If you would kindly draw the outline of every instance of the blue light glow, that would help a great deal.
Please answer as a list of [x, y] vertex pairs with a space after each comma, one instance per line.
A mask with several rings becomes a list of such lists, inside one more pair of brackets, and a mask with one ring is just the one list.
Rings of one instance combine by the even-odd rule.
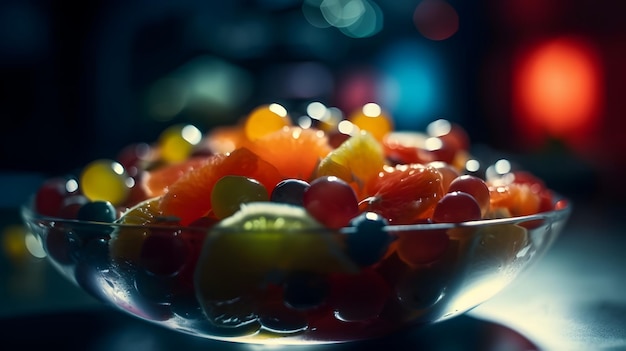
[[381, 103], [393, 116], [396, 129], [417, 129], [421, 128], [434, 119], [442, 103], [441, 97], [445, 95], [444, 79], [440, 61], [433, 50], [418, 42], [406, 41], [395, 44], [384, 52], [380, 58], [380, 66], [383, 79], [378, 95]]

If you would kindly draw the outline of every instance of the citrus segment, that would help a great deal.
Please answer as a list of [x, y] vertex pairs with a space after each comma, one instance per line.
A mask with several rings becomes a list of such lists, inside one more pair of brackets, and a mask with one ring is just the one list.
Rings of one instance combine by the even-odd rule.
[[249, 149], [276, 167], [280, 173], [285, 178], [292, 178], [306, 180], [310, 179], [320, 160], [326, 156], [332, 149], [328, 143], [327, 136], [322, 131], [297, 127], [285, 127], [277, 131], [273, 132], [253, 141], [246, 145]]
[[324, 176], [335, 176], [349, 183], [357, 183], [357, 193], [362, 193], [364, 186], [381, 171], [385, 162], [385, 158], [381, 144], [368, 132], [364, 131], [360, 132], [352, 136], [331, 152], [320, 162], [316, 175], [319, 177]]
[[168, 165], [148, 171], [147, 170], [141, 179], [141, 185], [146, 192], [147, 196], [152, 197], [163, 195], [167, 190], [168, 186], [172, 184], [179, 179], [186, 173], [194, 169], [203, 165], [208, 162], [208, 157], [194, 157], [185, 161]]
[[225, 153], [229, 153], [242, 146], [247, 139], [242, 125], [235, 125], [233, 126], [222, 126], [214, 128], [207, 134], [201, 144], [201, 146], [209, 150], [215, 154]]
[[506, 213], [506, 216], [519, 216], [530, 215], [538, 212], [541, 205], [541, 198], [540, 194], [534, 191], [531, 185], [518, 183], [513, 183], [503, 186], [490, 186], [490, 214], [487, 216], [493, 216], [497, 217], [499, 213]]
[[245, 176], [256, 180], [262, 184], [268, 189], [273, 189], [275, 185], [283, 179], [275, 167], [246, 148], [240, 148], [228, 154], [218, 154], [210, 156], [205, 164], [186, 173], [177, 181], [169, 186], [168, 191], [163, 196], [160, 203], [160, 207], [164, 215], [178, 217], [182, 225], [186, 225], [201, 217], [210, 214], [212, 209], [211, 200], [211, 193], [216, 182], [225, 175], [236, 175]]

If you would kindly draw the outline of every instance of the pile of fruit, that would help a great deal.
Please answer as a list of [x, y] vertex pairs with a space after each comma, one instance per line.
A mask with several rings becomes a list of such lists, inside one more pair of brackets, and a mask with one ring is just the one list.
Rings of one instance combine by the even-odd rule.
[[[75, 281], [98, 296], [147, 319], [164, 322], [174, 320], [180, 328], [211, 337], [260, 337], [300, 335], [303, 339], [335, 340], [342, 335], [364, 336], [426, 313], [441, 299], [447, 286], [443, 278], [455, 260], [458, 244], [448, 231], [429, 230], [417, 235], [409, 230], [395, 231], [391, 228], [432, 223], [457, 223], [491, 218], [522, 216], [555, 209], [553, 194], [541, 181], [527, 172], [513, 171], [486, 179], [464, 168], [471, 158], [468, 136], [460, 126], [445, 120], [434, 121], [425, 132], [394, 131], [392, 119], [372, 103], [348, 117], [294, 118], [278, 103], [258, 107], [234, 126], [223, 127], [204, 133], [192, 125], [175, 125], [165, 130], [154, 144], [130, 144], [114, 159], [98, 159], [85, 166], [78, 175], [50, 179], [40, 186], [33, 203], [34, 212], [47, 217], [74, 220], [112, 224], [108, 230], [64, 230], [62, 224], [47, 233], [43, 242], [51, 258], [60, 265], [75, 267]], [[524, 245], [526, 232], [515, 229], [512, 235], [518, 235], [517, 245]]]

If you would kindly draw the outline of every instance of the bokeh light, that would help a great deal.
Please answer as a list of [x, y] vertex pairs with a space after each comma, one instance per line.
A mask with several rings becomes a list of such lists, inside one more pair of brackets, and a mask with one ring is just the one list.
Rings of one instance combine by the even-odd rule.
[[347, 120], [343, 120], [339, 122], [337, 126], [337, 130], [341, 133], [347, 135], [352, 135], [358, 131], [358, 127], [357, 127], [351, 122]]
[[305, 0], [302, 6], [302, 11], [306, 20], [312, 25], [318, 28], [324, 28], [335, 27], [348, 37], [357, 38], [364, 38], [372, 36], [376, 34], [382, 30], [384, 18], [382, 10], [375, 2], [368, 0]]
[[322, 120], [326, 118], [329, 114], [329, 112], [326, 106], [322, 103], [318, 101], [314, 101], [314, 102], [309, 103], [306, 108], [307, 115], [316, 120]]
[[189, 93], [183, 81], [174, 77], [169, 76], [158, 80], [149, 87], [146, 96], [146, 107], [149, 115], [158, 121], [170, 121], [183, 111], [188, 102]]
[[444, 40], [455, 34], [459, 28], [459, 17], [457, 12], [454, 7], [444, 0], [422, 0], [415, 9], [413, 16], [414, 24], [420, 33], [425, 37], [432, 40]]
[[28, 251], [31, 255], [37, 258], [46, 258], [47, 254], [39, 237], [32, 233], [29, 232], [25, 234], [24, 244]]
[[192, 109], [207, 119], [234, 111], [251, 96], [253, 87], [253, 80], [248, 71], [230, 62], [220, 58], [208, 55], [200, 55], [186, 62], [172, 72], [157, 80], [147, 88], [144, 102], [146, 112], [149, 116], [158, 121], [168, 121], [173, 120], [186, 111]]
[[326, 21], [331, 25], [338, 28], [347, 27], [356, 23], [365, 12], [365, 7], [362, 0], [323, 0], [320, 5], [320, 9]]
[[2, 240], [2, 251], [3, 255], [16, 264], [22, 263], [29, 259], [36, 258], [45, 258], [46, 254], [39, 238], [30, 232], [24, 225], [16, 224], [12, 224], [1, 228], [0, 233]]
[[346, 35], [353, 38], [365, 38], [373, 36], [382, 30], [384, 22], [383, 18], [383, 14], [380, 8], [376, 3], [366, 0], [362, 0], [361, 3], [363, 7], [363, 11], [356, 21], [353, 24], [340, 28], [340, 31]]
[[189, 85], [190, 91], [190, 103], [198, 102], [210, 103], [214, 108], [233, 109], [239, 104], [247, 99], [252, 91], [252, 79], [247, 71], [240, 67], [225, 60], [210, 56], [201, 56], [189, 62], [176, 72], [182, 76]]
[[201, 141], [202, 137], [202, 133], [199, 129], [192, 125], [186, 125], [182, 127], [181, 134], [182, 138], [192, 145], [196, 145]]
[[448, 93], [445, 89], [444, 83], [445, 79], [437, 52], [417, 41], [395, 42], [383, 52], [380, 61], [382, 80], [378, 85], [377, 97], [376, 101], [380, 101], [381, 106], [392, 114], [397, 129], [421, 129], [433, 118]]
[[513, 99], [517, 123], [523, 132], [537, 142], [546, 137], [557, 138], [574, 144], [586, 142], [594, 133], [600, 120], [602, 105], [602, 79], [601, 68], [595, 49], [587, 42], [571, 38], [557, 38], [542, 42], [521, 54], [515, 66], [513, 89], [514, 94]]
[[305, 18], [309, 23], [315, 27], [320, 28], [327, 28], [332, 26], [325, 18], [321, 10], [321, 5], [324, 0], [304, 0], [302, 6], [302, 11]]
[[378, 101], [378, 83], [380, 79], [375, 70], [369, 67], [354, 67], [346, 71], [338, 78], [338, 88], [335, 97], [337, 106], [342, 110], [349, 113], [361, 108], [365, 104], [372, 101]]
[[468, 159], [465, 164], [465, 168], [468, 172], [472, 173], [477, 172], [479, 171], [481, 166], [479, 161], [475, 159]]

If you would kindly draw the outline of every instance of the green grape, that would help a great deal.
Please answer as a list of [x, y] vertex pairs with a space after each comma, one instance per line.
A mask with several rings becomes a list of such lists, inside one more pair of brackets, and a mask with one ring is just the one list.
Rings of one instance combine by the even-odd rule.
[[233, 214], [239, 210], [242, 204], [257, 201], [269, 201], [269, 195], [267, 189], [259, 182], [253, 179], [243, 176], [228, 175], [221, 178], [217, 181], [211, 193], [211, 203], [214, 215], [220, 219], [225, 218]]

